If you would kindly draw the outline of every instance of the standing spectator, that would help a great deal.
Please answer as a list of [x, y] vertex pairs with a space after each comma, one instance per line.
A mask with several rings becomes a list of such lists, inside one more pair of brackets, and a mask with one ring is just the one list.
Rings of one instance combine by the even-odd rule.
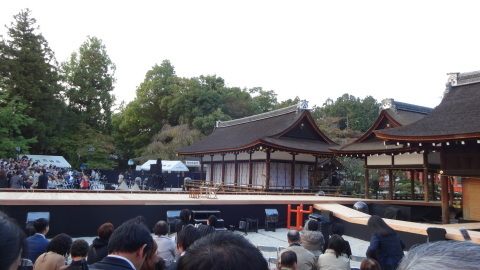
[[85, 260], [87, 256], [88, 250], [88, 244], [85, 240], [81, 239], [78, 239], [73, 242], [71, 246], [70, 253], [72, 261], [70, 265], [64, 266], [59, 269], [63, 270], [89, 270], [86, 260]]
[[72, 243], [72, 238], [63, 233], [56, 236], [51, 240], [46, 249], [46, 252], [40, 255], [37, 259], [34, 265], [34, 270], [59, 270], [61, 267], [66, 265], [66, 258], [69, 254]]
[[295, 230], [290, 230], [287, 235], [288, 242], [290, 246], [283, 250], [279, 257], [281, 258], [282, 253], [288, 250], [295, 251], [297, 258], [297, 270], [317, 270], [317, 261], [313, 253], [303, 247], [302, 248], [300, 233]]
[[124, 223], [114, 231], [109, 241], [109, 255], [100, 261], [90, 266], [90, 269], [107, 270], [131, 270], [140, 269], [148, 253], [153, 248], [153, 240], [149, 230], [145, 226], [145, 225], [134, 220], [129, 220]]
[[89, 187], [89, 180], [88, 176], [84, 173], [83, 172], [82, 177], [80, 184], [80, 188], [83, 189], [88, 189]]
[[368, 221], [368, 228], [373, 231], [370, 243], [366, 253], [367, 257], [375, 259], [379, 262], [382, 270], [395, 270], [404, 255], [403, 250], [405, 246], [403, 242], [392, 228], [386, 224], [382, 218], [376, 215], [372, 215]]
[[33, 224], [34, 229], [36, 234], [25, 239], [26, 253], [26, 258], [30, 259], [34, 263], [39, 256], [44, 253], [49, 243], [45, 236], [49, 230], [49, 221], [44, 218], [40, 218], [35, 220]]
[[175, 258], [176, 258], [178, 254], [176, 245], [174, 241], [169, 237], [168, 238], [169, 227], [168, 223], [162, 220], [156, 223], [153, 229], [155, 235], [153, 238], [156, 243], [158, 247], [156, 251], [158, 256], [169, 262], [173, 262]]
[[7, 174], [5, 170], [0, 169], [0, 188], [7, 188], [9, 187], [8, 184]]
[[318, 270], [350, 270], [350, 262], [348, 257], [344, 254], [345, 246], [343, 238], [340, 236], [335, 234], [330, 237], [327, 249], [326, 249], [324, 254], [320, 255], [318, 261]]
[[324, 238], [322, 232], [318, 231], [319, 227], [319, 223], [316, 220], [310, 219], [306, 221], [304, 228], [305, 228], [301, 233], [302, 245], [303, 247], [311, 252], [317, 257], [321, 254], [322, 254], [324, 242]]
[[21, 260], [21, 256], [24, 243], [25, 235], [22, 229], [12, 220], [7, 216], [0, 212], [0, 270], [6, 270], [17, 269], [18, 266]]
[[175, 225], [175, 232], [178, 234], [182, 229], [184, 227], [190, 224], [191, 216], [191, 211], [188, 209], [182, 209], [179, 216], [179, 220]]
[[10, 188], [17, 189], [21, 189], [23, 186], [23, 179], [21, 175], [21, 170], [17, 170], [15, 174], [16, 175], [12, 177], [10, 183]]
[[114, 225], [111, 223], [104, 223], [98, 228], [97, 233], [98, 237], [94, 239], [92, 243], [89, 248], [88, 253], [87, 262], [89, 265], [94, 263], [100, 261], [108, 255], [108, 243], [111, 236], [114, 230]]
[[208, 234], [213, 233], [216, 231], [215, 227], [217, 223], [217, 217], [214, 215], [210, 215], [207, 220], [206, 225], [204, 224], [199, 224], [198, 227], [202, 234], [204, 236]]
[[40, 172], [40, 175], [38, 179], [37, 189], [47, 189], [48, 183], [48, 176], [46, 174], [46, 169], [42, 169]]

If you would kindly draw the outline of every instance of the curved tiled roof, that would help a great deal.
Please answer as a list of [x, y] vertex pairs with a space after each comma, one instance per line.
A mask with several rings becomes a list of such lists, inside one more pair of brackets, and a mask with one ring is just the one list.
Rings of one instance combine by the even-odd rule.
[[379, 130], [385, 130], [390, 129], [387, 124], [391, 127], [397, 127], [407, 125], [415, 122], [425, 117], [433, 109], [425, 107], [396, 101], [392, 99], [386, 99], [382, 101], [383, 109], [375, 122], [368, 131], [358, 139], [351, 143], [344, 145], [330, 148], [333, 152], [340, 153], [381, 153], [388, 152], [405, 151], [409, 149], [402, 146], [392, 145], [386, 145], [383, 140], [378, 139], [375, 132]]
[[[457, 76], [457, 85], [451, 84], [448, 88], [441, 102], [429, 115], [418, 121], [408, 125], [392, 129], [377, 131], [375, 132], [377, 136], [383, 139], [425, 141], [471, 138], [476, 138], [480, 137], [480, 82], [473, 83], [472, 78], [474, 77], [480, 80], [480, 73], [469, 73], [468, 76]], [[467, 83], [460, 85], [458, 83]]]
[[[325, 152], [331, 153], [327, 148], [336, 144], [323, 134], [313, 122], [308, 110], [299, 110], [296, 105], [268, 113], [231, 121], [217, 123], [217, 126], [211, 134], [198, 143], [179, 149], [174, 151], [181, 155], [192, 155], [236, 151], [244, 151], [257, 145], [261, 144], [288, 151], [311, 153]], [[292, 135], [286, 134], [290, 131], [298, 124], [311, 126], [309, 128], [305, 128], [305, 132], [309, 132], [310, 137], [315, 137], [315, 139], [304, 138], [300, 137], [293, 137], [299, 133]]]

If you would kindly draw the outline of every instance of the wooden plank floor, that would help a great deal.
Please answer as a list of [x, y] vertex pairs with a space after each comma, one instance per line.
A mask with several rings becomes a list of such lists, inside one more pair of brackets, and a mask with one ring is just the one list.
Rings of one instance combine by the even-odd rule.
[[[473, 223], [451, 224], [444, 225], [440, 224], [420, 223], [396, 220], [388, 219], [384, 219], [387, 224], [395, 230], [423, 235], [427, 235], [426, 229], [430, 227], [444, 228], [447, 232], [445, 238], [460, 241], [464, 241], [463, 237], [458, 228], [467, 228], [471, 237], [473, 242], [480, 243], [480, 232], [472, 231], [472, 229], [480, 229], [480, 223]], [[334, 216], [351, 223], [360, 224], [366, 226], [370, 215], [364, 213], [342, 205], [333, 203], [321, 203], [317, 204], [314, 204], [314, 208], [318, 210], [328, 210], [332, 212]]]

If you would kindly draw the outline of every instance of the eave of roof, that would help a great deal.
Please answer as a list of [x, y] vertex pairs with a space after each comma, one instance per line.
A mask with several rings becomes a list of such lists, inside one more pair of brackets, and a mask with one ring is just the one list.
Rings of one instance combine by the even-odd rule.
[[450, 86], [444, 96], [441, 103], [427, 116], [412, 124], [392, 129], [375, 131], [376, 136], [385, 140], [410, 141], [439, 141], [465, 139], [476, 139], [480, 138], [480, 83], [468, 81], [468, 84], [454, 86]]

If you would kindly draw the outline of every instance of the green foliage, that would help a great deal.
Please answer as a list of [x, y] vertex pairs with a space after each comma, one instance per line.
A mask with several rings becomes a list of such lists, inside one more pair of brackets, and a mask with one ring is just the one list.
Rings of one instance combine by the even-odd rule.
[[17, 153], [15, 149], [18, 146], [23, 152], [27, 152], [31, 144], [37, 142], [36, 138], [26, 138], [21, 135], [21, 127], [29, 125], [33, 123], [34, 119], [29, 117], [24, 113], [26, 106], [14, 100], [7, 103], [3, 95], [0, 95], [0, 157], [14, 157]]
[[277, 96], [277, 94], [272, 90], [266, 91], [261, 88], [263, 87], [255, 87], [251, 89], [249, 89], [249, 93], [253, 96], [253, 101], [256, 109], [255, 114], [257, 114], [267, 112], [276, 109], [278, 105]]
[[212, 113], [208, 115], [203, 117], [196, 117], [193, 123], [193, 127], [194, 127], [202, 132], [202, 133], [207, 135], [213, 131], [213, 127], [215, 127], [216, 121], [224, 121], [231, 120], [231, 118], [227, 115], [222, 112], [220, 108], [217, 109], [217, 110]]
[[37, 143], [31, 144], [31, 153], [47, 153], [52, 152], [53, 146], [61, 129], [60, 117], [65, 109], [65, 105], [61, 99], [62, 88], [59, 83], [59, 77], [57, 71], [57, 65], [54, 55], [45, 39], [38, 31], [35, 18], [31, 18], [31, 11], [27, 9], [14, 16], [14, 20], [7, 29], [7, 38], [2, 39], [0, 46], [0, 88], [5, 97], [7, 103], [15, 100], [22, 104], [26, 105], [24, 112], [27, 117], [35, 119], [35, 122], [20, 126], [20, 132], [24, 137], [37, 139]]
[[186, 124], [173, 127], [167, 124], [166, 124], [159, 133], [154, 136], [152, 141], [146, 148], [140, 157], [136, 160], [141, 163], [146, 162], [147, 160], [160, 158], [166, 160], [175, 160], [179, 159], [172, 150], [194, 144], [204, 137], [199, 131], [194, 129], [190, 129]]
[[70, 135], [70, 137], [62, 141], [63, 149], [68, 157], [68, 159], [73, 168], [79, 168], [81, 164], [86, 164], [89, 168], [112, 169], [115, 167], [116, 163], [111, 159], [112, 155], [115, 151], [114, 141], [113, 137], [103, 134], [84, 123], [79, 123]]
[[101, 40], [95, 37], [88, 37], [86, 41], [81, 45], [78, 52], [72, 53], [69, 62], [62, 63], [62, 70], [67, 87], [66, 96], [68, 99], [68, 108], [77, 115], [78, 122], [84, 123], [106, 134], [110, 134], [111, 128], [112, 106], [115, 100], [113, 92], [115, 80], [114, 75], [116, 68], [107, 53], [105, 45], [103, 45]]

